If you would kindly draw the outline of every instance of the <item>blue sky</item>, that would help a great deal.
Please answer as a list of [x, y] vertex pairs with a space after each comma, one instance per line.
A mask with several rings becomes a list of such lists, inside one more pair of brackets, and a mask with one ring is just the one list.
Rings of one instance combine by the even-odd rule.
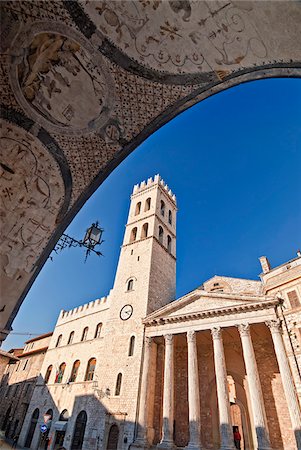
[[[61, 309], [69, 309], [107, 294], [112, 287], [129, 207], [129, 198], [133, 185], [159, 172], [176, 195], [179, 209], [177, 219], [177, 297], [181, 296], [215, 274], [256, 279], [261, 272], [258, 257], [267, 255], [273, 267], [293, 258], [301, 244], [301, 79], [272, 79], [248, 83], [235, 87], [209, 98], [180, 115], [153, 135], [129, 156], [108, 178], [82, 209], [66, 231], [80, 240], [89, 224], [98, 219], [104, 230], [103, 257], [90, 256], [85, 264], [83, 249], [66, 250], [47, 262], [27, 296], [13, 324], [14, 332], [44, 333], [53, 329]], [[21, 346], [29, 336], [12, 335], [3, 344], [4, 349]]]

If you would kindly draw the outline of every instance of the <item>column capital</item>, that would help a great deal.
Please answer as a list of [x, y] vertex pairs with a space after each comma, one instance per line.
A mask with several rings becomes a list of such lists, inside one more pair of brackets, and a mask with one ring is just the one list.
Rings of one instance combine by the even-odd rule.
[[165, 334], [164, 336], [166, 346], [167, 345], [172, 345], [173, 343], [173, 334]]
[[273, 320], [266, 321], [265, 324], [269, 327], [272, 334], [275, 333], [279, 333], [281, 334], [283, 330], [282, 329], [281, 320], [279, 319], [271, 319]]
[[244, 323], [237, 325], [238, 330], [240, 334], [240, 336], [250, 336], [250, 324], [248, 323]]
[[191, 330], [187, 332], [187, 341], [190, 342], [196, 342], [196, 332], [193, 330]]
[[151, 346], [154, 341], [153, 337], [147, 336], [145, 336], [145, 344], [147, 347], [151, 347]]
[[211, 330], [212, 338], [215, 339], [221, 339], [222, 335], [222, 331], [221, 327], [217, 326], [218, 327], [213, 327]]

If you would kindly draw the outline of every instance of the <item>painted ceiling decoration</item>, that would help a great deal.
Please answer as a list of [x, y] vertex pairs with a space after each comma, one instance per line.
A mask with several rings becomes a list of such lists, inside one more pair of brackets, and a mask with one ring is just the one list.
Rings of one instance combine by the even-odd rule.
[[296, 77], [301, 75], [301, 4], [297, 1], [246, 1], [142, 0], [16, 1], [1, 1], [1, 182], [1, 218], [3, 231], [1, 269], [2, 293], [0, 323], [0, 339], [5, 337], [26, 294], [61, 234], [84, 203], [116, 166], [146, 138], [178, 114], [199, 101], [222, 90], [246, 81], [275, 76]]

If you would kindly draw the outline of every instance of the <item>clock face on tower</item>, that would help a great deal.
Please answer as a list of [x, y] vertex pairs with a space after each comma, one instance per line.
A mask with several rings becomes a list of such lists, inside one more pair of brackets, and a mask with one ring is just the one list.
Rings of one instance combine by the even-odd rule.
[[128, 320], [131, 316], [133, 312], [133, 307], [131, 305], [127, 304], [128, 305], [123, 306], [121, 310], [120, 311], [120, 318], [123, 320]]

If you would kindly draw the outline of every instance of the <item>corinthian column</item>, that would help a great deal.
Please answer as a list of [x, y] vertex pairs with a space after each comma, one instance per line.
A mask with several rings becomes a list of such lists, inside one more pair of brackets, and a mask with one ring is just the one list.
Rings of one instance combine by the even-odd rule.
[[163, 398], [163, 416], [162, 433], [162, 437], [161, 441], [158, 445], [159, 448], [169, 448], [174, 446], [173, 439], [174, 406], [174, 359], [173, 334], [168, 334], [164, 336], [165, 340], [165, 358], [164, 375]]
[[196, 335], [195, 331], [187, 331], [188, 357], [188, 386], [189, 420], [189, 441], [187, 449], [201, 449], [200, 436], [200, 403], [199, 386], [198, 369], [197, 354]]
[[258, 450], [270, 450], [270, 443], [268, 430], [265, 411], [264, 408], [263, 398], [259, 376], [255, 355], [252, 343], [249, 324], [242, 324], [238, 326], [241, 339], [246, 370], [251, 403], [254, 423], [257, 439]]
[[284, 391], [288, 407], [292, 425], [294, 431], [298, 449], [301, 449], [301, 418], [300, 407], [289, 363], [283, 341], [281, 324], [280, 320], [272, 320], [265, 323], [270, 329], [273, 341], [274, 347], [282, 381]]
[[221, 441], [220, 450], [234, 450], [234, 446], [232, 426], [231, 421], [230, 404], [228, 388], [226, 366], [221, 331], [221, 327], [214, 327], [211, 331], [213, 339], [214, 358], [216, 379], [219, 415], [220, 433], [220, 439]]
[[147, 421], [150, 404], [150, 400], [149, 396], [150, 390], [150, 378], [151, 372], [150, 368], [151, 362], [151, 358], [154, 347], [156, 345], [151, 337], [145, 337], [144, 357], [143, 366], [140, 395], [138, 425], [137, 437], [131, 447], [135, 447], [144, 448], [148, 447], [147, 434]]

